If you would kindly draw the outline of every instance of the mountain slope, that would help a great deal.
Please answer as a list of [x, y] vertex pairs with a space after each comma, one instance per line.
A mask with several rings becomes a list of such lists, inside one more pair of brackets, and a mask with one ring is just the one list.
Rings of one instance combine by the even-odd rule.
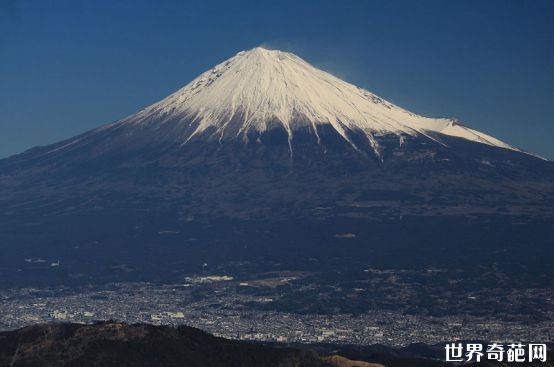
[[176, 329], [168, 327], [158, 327], [150, 325], [129, 325], [118, 323], [102, 323], [93, 325], [65, 324], [48, 324], [38, 325], [11, 332], [0, 333], [0, 366], [99, 366], [171, 366], [246, 366], [261, 366], [286, 367], [291, 366], [314, 367], [333, 367], [337, 365], [325, 361], [313, 352], [287, 348], [273, 348], [217, 338], [196, 329], [183, 326]]
[[[263, 345], [218, 338], [194, 328], [185, 326], [176, 328], [143, 324], [128, 325], [124, 323], [107, 322], [89, 325], [77, 324], [40, 324], [13, 331], [0, 332], [0, 366], [19, 367], [48, 366], [70, 367], [103, 366], [132, 367], [151, 366], [168, 367], [172, 366], [203, 367], [231, 366], [280, 367], [380, 367], [411, 366], [448, 367], [456, 364], [444, 362], [444, 345], [429, 346], [422, 344], [416, 344], [403, 348], [396, 349], [380, 345], [363, 346], [341, 345], [320, 345], [314, 346], [320, 354], [308, 349], [310, 345], [296, 345], [292, 347], [278, 345]], [[548, 351], [548, 362], [535, 361], [524, 365], [548, 367], [552, 366], [552, 353]], [[492, 361], [486, 361], [479, 363], [468, 363], [467, 366], [500, 366], [505, 364]]]

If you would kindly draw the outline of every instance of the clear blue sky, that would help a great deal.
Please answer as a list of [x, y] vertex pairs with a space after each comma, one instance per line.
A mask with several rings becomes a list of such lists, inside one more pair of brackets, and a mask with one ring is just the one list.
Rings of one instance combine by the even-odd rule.
[[514, 145], [554, 159], [554, 1], [548, 0], [463, 0], [395, 1], [391, 0], [327, 1], [261, 1], [27, 0], [0, 0], [0, 158], [17, 153], [36, 145], [45, 145], [118, 119], [160, 99], [185, 84], [198, 74], [240, 51], [261, 45], [292, 51], [313, 64], [419, 114], [452, 117]]

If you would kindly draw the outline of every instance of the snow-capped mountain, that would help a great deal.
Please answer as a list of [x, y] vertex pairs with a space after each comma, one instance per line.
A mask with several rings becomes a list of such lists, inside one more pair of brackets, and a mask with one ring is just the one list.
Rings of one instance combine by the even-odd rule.
[[[546, 245], [554, 213], [554, 164], [449, 119], [434, 119], [416, 115], [312, 66], [293, 54], [258, 48], [238, 54], [206, 72], [172, 95], [130, 116], [69, 139], [0, 160], [0, 244], [7, 244], [0, 258], [0, 269], [12, 268], [15, 278], [20, 276], [16, 266], [21, 259], [50, 256], [81, 268], [86, 262], [104, 276], [105, 265], [141, 263], [160, 272], [153, 259], [191, 264], [259, 256], [265, 260], [296, 261], [298, 255], [312, 257], [327, 248], [330, 258], [351, 254], [354, 261], [378, 254], [394, 245], [406, 251], [421, 245], [435, 246], [443, 254], [443, 236], [460, 249], [469, 242], [483, 248], [494, 242], [501, 244], [519, 237], [517, 245], [531, 241]], [[490, 238], [490, 223], [530, 224], [525, 236], [509, 235], [514, 227], [508, 224], [500, 233], [508, 235]], [[345, 251], [345, 237], [351, 246]]]
[[363, 89], [348, 83], [312, 66], [294, 54], [258, 47], [238, 54], [202, 74], [181, 89], [162, 100], [130, 116], [53, 145], [35, 148], [0, 162], [4, 177], [27, 177], [26, 171], [43, 173], [61, 170], [71, 175], [77, 172], [92, 175], [92, 170], [120, 169], [124, 167], [178, 167], [185, 172], [208, 160], [238, 162], [243, 167], [263, 157], [266, 166], [282, 165], [288, 170], [307, 164], [326, 168], [327, 173], [355, 167], [359, 170], [388, 169], [401, 166], [395, 173], [420, 172], [420, 165], [424, 164], [436, 172], [456, 172], [471, 176], [485, 171], [496, 177], [503, 174], [529, 178], [537, 174], [535, 167], [552, 166], [549, 162], [521, 151], [495, 138], [462, 125], [453, 119], [424, 117], [401, 108]]
[[401, 108], [363, 89], [348, 83], [312, 66], [292, 53], [258, 47], [238, 54], [204, 73], [168, 97], [132, 115], [79, 136], [40, 150], [40, 154], [32, 154], [34, 158], [47, 160], [67, 153], [71, 160], [79, 158], [74, 153], [84, 147], [96, 147], [80, 158], [87, 160], [112, 150], [138, 150], [158, 144], [174, 146], [184, 149], [194, 141], [213, 143], [267, 144], [267, 136], [277, 136], [288, 144], [288, 161], [296, 160], [295, 149], [306, 150], [309, 145], [313, 151], [328, 153], [329, 148], [353, 150], [364, 156], [383, 162], [393, 156], [422, 157], [421, 152], [417, 154], [409, 153], [414, 146], [424, 147], [435, 146], [434, 157], [438, 151], [452, 153], [464, 141], [515, 152], [523, 152], [493, 137], [465, 126], [454, 119], [424, 117]]
[[464, 126], [452, 119], [423, 117], [398, 107], [367, 91], [348, 83], [312, 66], [292, 53], [258, 47], [251, 50], [242, 52], [202, 74], [184, 87], [166, 98], [123, 120], [118, 123], [135, 125], [156, 124], [173, 124], [179, 131], [179, 138], [185, 143], [194, 137], [206, 133], [207, 137], [220, 140], [241, 138], [248, 139], [248, 132], [262, 133], [275, 128], [286, 130], [289, 142], [294, 138], [294, 132], [301, 128], [307, 128], [319, 139], [318, 131], [321, 125], [328, 125], [357, 150], [356, 144], [349, 137], [349, 132], [363, 132], [376, 153], [380, 155], [380, 147], [375, 137], [386, 134], [395, 134], [400, 140], [405, 136], [432, 135], [440, 142], [440, 137], [436, 133], [452, 136], [507, 149], [516, 149], [502, 141]]

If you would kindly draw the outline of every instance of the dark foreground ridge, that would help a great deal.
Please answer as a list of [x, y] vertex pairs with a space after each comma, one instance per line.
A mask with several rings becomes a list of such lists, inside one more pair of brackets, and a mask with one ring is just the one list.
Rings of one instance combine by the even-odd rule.
[[[401, 349], [393, 349], [382, 346], [354, 347], [350, 346], [286, 346], [256, 344], [219, 338], [192, 327], [182, 326], [176, 328], [143, 324], [132, 325], [114, 322], [102, 322], [90, 325], [62, 323], [37, 325], [0, 333], [0, 366], [39, 366], [43, 367], [54, 366], [131, 366], [135, 367], [148, 366], [212, 367], [221, 366], [261, 367], [265, 366], [286, 367], [320, 367], [449, 366], [451, 365], [436, 359], [439, 347], [416, 345]], [[521, 365], [551, 367], [553, 355], [549, 354], [548, 362]], [[501, 364], [482, 363], [483, 366], [496, 366]]]
[[334, 366], [318, 356], [315, 352], [284, 348], [274, 348], [218, 338], [194, 328], [183, 326], [177, 328], [141, 324], [131, 325], [120, 323], [98, 323], [93, 325], [73, 324], [41, 324], [13, 331], [0, 333], [0, 366], [117, 366], [121, 367], [128, 366], [138, 367], [145, 366], [246, 366], [298, 366], [321, 367]]

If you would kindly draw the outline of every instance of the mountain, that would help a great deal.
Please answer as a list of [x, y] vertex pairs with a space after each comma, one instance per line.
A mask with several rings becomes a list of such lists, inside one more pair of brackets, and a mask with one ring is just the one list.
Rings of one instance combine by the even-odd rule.
[[[501, 141], [461, 125], [450, 119], [433, 119], [421, 117], [400, 108], [367, 91], [345, 82], [312, 66], [293, 54], [258, 47], [247, 52], [242, 52], [227, 61], [204, 73], [180, 90], [163, 100], [120, 122], [115, 125], [152, 126], [157, 130], [167, 126], [176, 140], [184, 144], [196, 137], [202, 137], [207, 140], [256, 140], [265, 132], [278, 128], [287, 134], [291, 158], [293, 154], [292, 142], [297, 132], [305, 130], [321, 144], [320, 133], [328, 129], [333, 133], [337, 134], [356, 150], [366, 150], [368, 145], [379, 159], [382, 153], [376, 137], [384, 135], [394, 135], [401, 145], [406, 137], [427, 137], [433, 140], [434, 132], [508, 149], [515, 149]], [[366, 138], [361, 141], [357, 141], [352, 135], [360, 135]]]
[[473, 249], [491, 251], [486, 261], [501, 250], [500, 261], [512, 259], [505, 252], [508, 247], [532, 264], [549, 259], [523, 251], [533, 248], [535, 253], [550, 245], [554, 207], [554, 164], [466, 126], [454, 119], [423, 117], [403, 109], [379, 97], [316, 68], [291, 53], [257, 48], [239, 54], [207, 71], [170, 96], [130, 116], [75, 137], [0, 160], [0, 239], [6, 253], [1, 262], [4, 278], [33, 280], [32, 271], [17, 272], [25, 258], [48, 258], [83, 272], [98, 272], [108, 264], [130, 263], [159, 275], [168, 261], [181, 268], [200, 269], [201, 264], [248, 260], [286, 262], [297, 268], [315, 256], [323, 261], [343, 263], [345, 255], [356, 261], [374, 261], [384, 264], [435, 264], [453, 261], [452, 256], [467, 256]]
[[[444, 361], [443, 346], [415, 345], [399, 349], [388, 348], [380, 345], [362, 346], [316, 345], [318, 353], [314, 352], [309, 345], [290, 346], [257, 344], [218, 338], [194, 328], [183, 326], [177, 328], [139, 324], [130, 325], [125, 323], [105, 322], [88, 325], [80, 324], [39, 324], [17, 330], [0, 333], [0, 366], [12, 367], [23, 366], [29, 367], [36, 366], [46, 367], [51, 366], [131, 366], [135, 367], [148, 366], [183, 366], [192, 367], [199, 366], [286, 367], [290, 366], [303, 367], [389, 367], [414, 366], [445, 367], [455, 365]], [[548, 362], [536, 362], [524, 364], [530, 366], [552, 366], [552, 353], [548, 351]], [[506, 364], [485, 361], [480, 363], [468, 363], [467, 366], [497, 366]], [[353, 360], [351, 356], [362, 359]]]
[[196, 329], [183, 326], [176, 329], [168, 327], [157, 327], [150, 325], [129, 325], [118, 323], [102, 323], [93, 325], [67, 324], [42, 324], [10, 332], [0, 333], [0, 366], [101, 366], [191, 366], [257, 366], [287, 367], [292, 366], [315, 367], [336, 367], [336, 364], [329, 363], [315, 353], [288, 348], [274, 348], [217, 338]]

